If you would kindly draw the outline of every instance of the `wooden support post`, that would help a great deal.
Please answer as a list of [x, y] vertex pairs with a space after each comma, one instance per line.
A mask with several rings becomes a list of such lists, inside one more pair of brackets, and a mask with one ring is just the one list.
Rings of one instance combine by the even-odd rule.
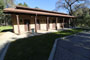
[[47, 17], [47, 26], [46, 27], [48, 32], [49, 24], [49, 17]]
[[18, 34], [20, 34], [20, 30], [19, 21], [19, 15], [16, 15], [17, 22], [18, 30]]
[[11, 20], [13, 27], [13, 31], [15, 34], [14, 27], [13, 15], [11, 15]]
[[74, 29], [76, 26], [76, 22], [74, 17]]
[[69, 27], [70, 29], [70, 24], [71, 22], [69, 17], [69, 19]]
[[72, 21], [73, 29], [75, 26], [75, 19], [73, 17]]
[[65, 21], [64, 23], [64, 17], [63, 20], [63, 27], [64, 29], [64, 25]]
[[57, 31], [57, 26], [58, 18], [56, 16], [56, 22], [55, 27]]
[[35, 31], [37, 34], [37, 15], [36, 13], [35, 20]]
[[73, 19], [71, 18], [69, 19], [71, 19], [70, 24], [72, 28], [73, 26], [73, 21], [72, 23]]

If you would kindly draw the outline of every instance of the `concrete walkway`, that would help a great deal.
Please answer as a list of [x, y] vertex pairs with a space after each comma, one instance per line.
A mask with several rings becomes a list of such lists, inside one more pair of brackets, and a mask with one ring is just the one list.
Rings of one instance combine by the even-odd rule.
[[80, 33], [76, 35], [71, 36], [63, 40], [58, 40], [56, 49], [55, 53], [54, 58], [53, 60], [90, 60], [90, 32], [82, 32], [84, 33]]
[[6, 52], [10, 43], [10, 42], [14, 41], [19, 38], [21, 37], [19, 37], [15, 34], [11, 32], [5, 32], [4, 34], [3, 32], [1, 36], [0, 34], [0, 60], [3, 60]]

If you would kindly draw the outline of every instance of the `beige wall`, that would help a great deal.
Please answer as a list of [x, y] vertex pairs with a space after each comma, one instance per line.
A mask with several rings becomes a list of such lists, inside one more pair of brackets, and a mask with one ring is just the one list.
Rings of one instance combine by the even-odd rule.
[[61, 26], [60, 28], [61, 24], [59, 23], [57, 23], [57, 29], [61, 29]]
[[49, 28], [51, 31], [52, 27], [52, 23], [49, 24]]
[[48, 30], [46, 29], [47, 25], [48, 24], [40, 24], [41, 30]]
[[[22, 22], [19, 21], [20, 33], [24, 33], [25, 31], [24, 19], [31, 19], [30, 18], [30, 16], [23, 15], [19, 15], [19, 19], [22, 19]], [[18, 34], [18, 27], [17, 22], [16, 15], [12, 15], [12, 20], [14, 31], [14, 33]], [[26, 18], [26, 17], [27, 17], [28, 18]]]

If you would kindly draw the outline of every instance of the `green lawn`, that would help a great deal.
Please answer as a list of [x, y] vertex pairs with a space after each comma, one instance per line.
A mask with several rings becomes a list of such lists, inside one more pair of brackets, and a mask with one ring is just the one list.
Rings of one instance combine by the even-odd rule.
[[72, 29], [70, 30], [60, 31], [58, 32], [50, 33], [37, 36], [30, 37], [28, 38], [20, 39], [11, 43], [9, 48], [6, 54], [5, 59], [6, 60], [48, 60], [48, 58], [50, 54], [52, 47], [56, 38], [64, 37], [65, 36], [70, 35], [83, 31], [83, 29]]
[[14, 28], [11, 26], [1, 26], [0, 28], [0, 32], [5, 31], [12, 29]]

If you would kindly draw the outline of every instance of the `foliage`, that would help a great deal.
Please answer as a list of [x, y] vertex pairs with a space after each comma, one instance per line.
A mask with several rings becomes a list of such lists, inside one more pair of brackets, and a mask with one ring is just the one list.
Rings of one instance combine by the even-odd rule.
[[78, 17], [77, 22], [76, 22], [78, 26], [83, 27], [90, 27], [90, 23], [89, 25], [90, 21], [90, 9], [89, 8], [90, 4], [90, 0], [58, 0], [56, 4], [56, 10], [55, 8], [56, 11], [60, 9], [58, 8], [66, 9], [70, 15], [73, 15]]
[[[51, 33], [35, 36], [26, 38], [17, 40], [11, 43], [9, 48], [6, 54], [5, 59], [6, 60], [18, 60], [16, 59], [21, 60], [48, 60], [49, 55], [53, 46], [55, 39], [69, 35], [77, 33], [82, 31], [82, 29], [72, 29], [70, 30], [61, 31], [57, 32]], [[22, 58], [23, 57], [25, 58]]]
[[80, 8], [73, 12], [75, 13], [73, 15], [78, 17], [78, 18], [77, 22], [79, 26], [84, 27], [90, 27], [90, 23], [89, 25], [90, 21], [90, 9], [86, 7], [82, 7]]
[[4, 1], [2, 0], [0, 0], [0, 10], [2, 10], [3, 9], [5, 5], [4, 6]]
[[7, 15], [3, 13], [3, 9], [5, 8], [14, 7], [15, 4], [14, 3], [15, 0], [0, 0], [0, 25], [9, 25], [7, 24], [11, 25], [11, 17], [10, 19], [11, 15], [8, 15], [7, 13]]
[[20, 3], [17, 5], [20, 6], [28, 7], [28, 6], [24, 1], [24, 4]]
[[36, 6], [35, 8], [38, 9], [40, 8]]
[[4, 16], [3, 12], [4, 6], [5, 8], [4, 1], [2, 0], [0, 0], [0, 25], [3, 20], [4, 20]]

